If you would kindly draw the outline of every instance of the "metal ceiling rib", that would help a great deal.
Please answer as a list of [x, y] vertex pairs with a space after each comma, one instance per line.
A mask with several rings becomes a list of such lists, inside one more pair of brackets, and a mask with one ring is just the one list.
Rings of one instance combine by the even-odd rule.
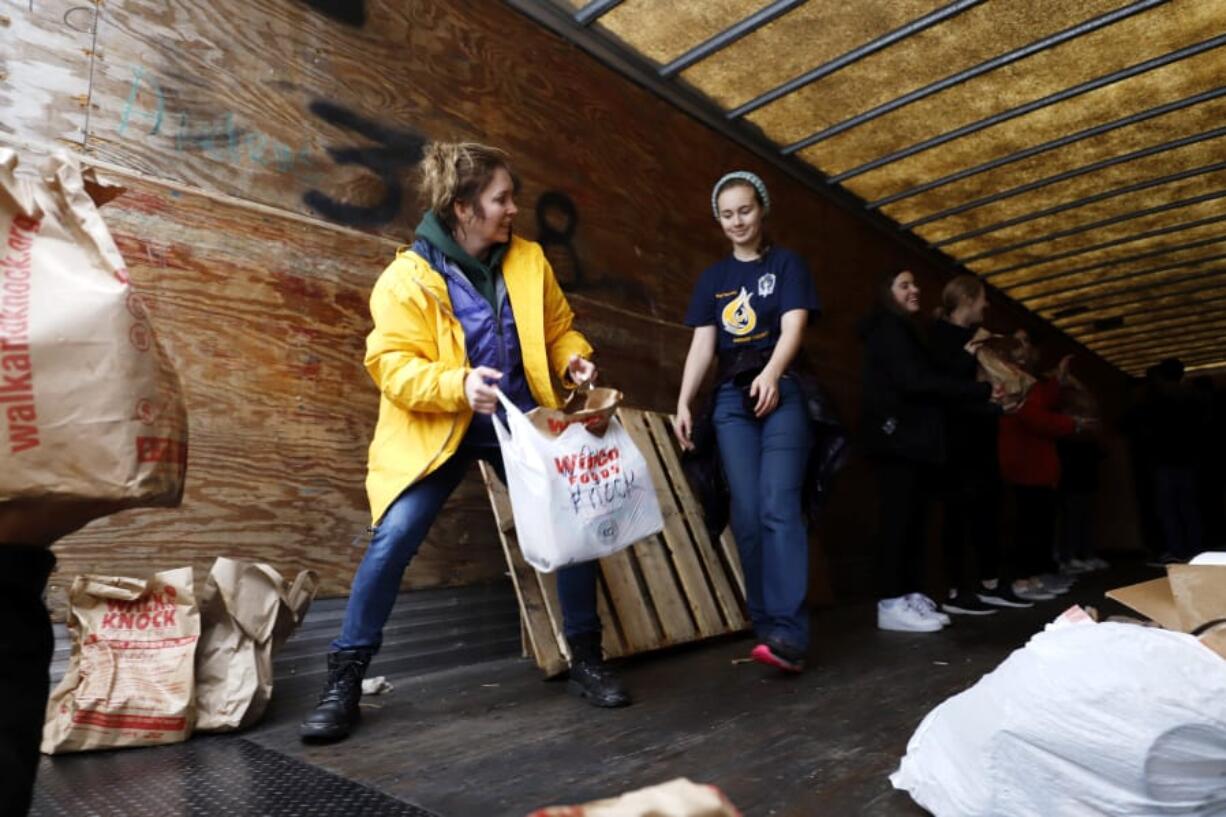
[[[1213, 279], [1222, 275], [1226, 268], [1217, 267], [1194, 274], [1167, 281], [1160, 285], [1144, 285], [1128, 288], [1117, 289], [1109, 294], [1100, 296], [1096, 299], [1101, 314], [1120, 307], [1135, 307], [1141, 312], [1154, 299], [1180, 294], [1191, 294], [1202, 291], [1208, 281], [1209, 291], [1213, 291]], [[1070, 324], [1074, 318], [1082, 318], [1087, 310], [1081, 307], [1067, 305], [1063, 308], [1049, 311], [1052, 322], [1061, 326]], [[1153, 297], [1139, 297], [1138, 292], [1148, 292]]]
[[1226, 331], [1226, 326], [1220, 318], [1214, 324], [1163, 339], [1163, 336], [1153, 336], [1132, 344], [1102, 347], [1101, 355], [1122, 360], [1135, 360], [1148, 358], [1155, 361], [1170, 355], [1178, 349], [1192, 355], [1200, 354], [1221, 356], [1220, 345], [1221, 332]]
[[749, 17], [715, 35], [684, 53], [659, 69], [659, 75], [663, 78], [670, 78], [696, 63], [759, 29], [798, 6], [803, 4], [806, 0], [777, 0]]
[[587, 26], [595, 22], [602, 16], [620, 4], [623, 0], [593, 0], [582, 7], [574, 13], [574, 20], [578, 25]]
[[1037, 145], [1007, 155], [898, 192], [867, 203], [867, 208], [876, 209], [939, 187], [1034, 156], [1061, 148], [1076, 142], [1106, 133], [1119, 128], [1139, 123], [1177, 110], [1221, 97], [1226, 95], [1225, 86], [1162, 105]]
[[1212, 201], [1226, 196], [1226, 190], [1216, 190], [1211, 192], [1188, 198], [1173, 201], [1091, 222], [1011, 244], [999, 246], [989, 250], [959, 258], [964, 263], [970, 263], [1036, 245], [1148, 216], [1162, 213], [1200, 203]]
[[[1011, 265], [983, 272], [982, 276], [989, 280], [998, 276], [1104, 249], [1108, 249], [1137, 241], [1184, 231], [1196, 227], [1220, 223], [1226, 219], [1226, 215], [1217, 215], [1182, 224], [1174, 225], [1136, 234], [1029, 260]], [[1226, 229], [1218, 236], [1210, 237], [1210, 241], [1226, 239]], [[1130, 260], [1137, 257], [1149, 257], [1142, 254], [1117, 260]], [[1157, 253], [1165, 252], [1165, 248], [1160, 248]], [[1078, 271], [1085, 271], [1079, 267]]]
[[[859, 0], [854, 4], [813, 0], [506, 0], [522, 11], [787, 172], [953, 270], [968, 269], [1112, 361], [1132, 368], [1153, 349], [1226, 361], [1226, 315], [1217, 314], [1226, 302], [1226, 207], [1226, 88], [1226, 0], [956, 0]], [[1202, 315], [1217, 329], [1196, 325]]]
[[[1226, 161], [1212, 164], [1146, 180], [1122, 187], [1109, 189], [1092, 195], [1059, 204], [932, 242], [933, 247], [940, 248], [1038, 219], [1094, 203], [1182, 180], [1226, 169]], [[1181, 146], [1204, 140], [1202, 137], [1191, 140], [1177, 140], [1180, 144], [1168, 143], [1159, 147], [1163, 149]], [[1102, 168], [1085, 168], [1064, 177], [1069, 178]], [[1226, 136], [1226, 128], [1222, 128], [1221, 133], [1204, 135], [1204, 139]], [[1144, 155], [1152, 155], [1160, 150], [1150, 150]], [[1061, 180], [1053, 177], [1048, 183], [1054, 183]]]
[[1168, 356], [1173, 350], [1184, 348], [1213, 353], [1220, 341], [1222, 333], [1226, 330], [1226, 321], [1218, 317], [1205, 325], [1190, 328], [1171, 336], [1156, 334], [1135, 338], [1129, 341], [1112, 343], [1096, 343], [1095, 348], [1098, 353], [1105, 357], [1127, 358], [1141, 356]]
[[1149, 316], [1159, 314], [1187, 312], [1200, 305], [1217, 303], [1226, 299], [1226, 287], [1211, 287], [1200, 292], [1165, 295], [1154, 299], [1154, 302], [1134, 302], [1127, 306], [1101, 312], [1102, 317], [1086, 320], [1065, 319], [1053, 322], [1066, 331], [1076, 333], [1084, 327], [1099, 324], [1105, 319], [1141, 315]]
[[[1226, 136], [1226, 126], [1203, 133], [1194, 134], [1159, 145], [1108, 159], [995, 193], [900, 225], [904, 229], [911, 229], [931, 223], [1007, 198], [1024, 194], [1055, 183], [1142, 158], [1208, 140]], [[1124, 188], [1105, 191], [1102, 195], [1126, 192]]]
[[959, 14], [986, 0], [958, 0], [929, 14], [849, 51], [790, 80], [725, 113], [728, 119], [739, 119], [750, 113], [844, 68], [866, 57]]
[[1224, 233], [1181, 244], [1168, 245], [1138, 253], [1114, 257], [1082, 266], [1065, 269], [1045, 275], [1025, 279], [1007, 288], [1007, 291], [1020, 287], [1029, 287], [1098, 270], [1116, 265], [1139, 261], [1143, 261], [1186, 250], [1197, 249], [1215, 244], [1226, 242], [1226, 233]]
[[[1067, 308], [1071, 305], [1078, 305], [1082, 312], [1091, 311], [1084, 308], [1084, 304], [1102, 295], [1117, 294], [1121, 292], [1150, 291], [1157, 285], [1189, 280], [1199, 275], [1180, 275], [1181, 271], [1191, 268], [1226, 260], [1226, 253], [1187, 259], [1181, 259], [1171, 263], [1138, 270], [1131, 270], [1122, 274], [1098, 278], [1089, 283], [1054, 289], [1043, 293], [1027, 292], [1016, 296], [1031, 309], [1037, 310]], [[1146, 279], [1147, 283], [1115, 288], [1114, 284], [1133, 282]], [[1226, 267], [1220, 267], [1218, 272], [1226, 272]]]
[[[784, 154], [791, 154], [850, 129], [864, 124], [885, 114], [1022, 59], [1161, 4], [1168, 0], [1140, 0], [1123, 8], [1049, 36], [903, 95], [783, 147]], [[870, 169], [866, 165], [831, 177], [832, 181], [839, 182]], [[883, 164], [904, 157], [899, 155], [875, 160]], [[1038, 108], [1059, 100], [1040, 100], [1033, 104]], [[1084, 89], [1065, 92], [1075, 95], [1092, 89], [1088, 85]], [[916, 152], [927, 148], [915, 147], [907, 149]], [[976, 123], [976, 129], [987, 126]], [[1007, 112], [1015, 116], [1022, 113]]]

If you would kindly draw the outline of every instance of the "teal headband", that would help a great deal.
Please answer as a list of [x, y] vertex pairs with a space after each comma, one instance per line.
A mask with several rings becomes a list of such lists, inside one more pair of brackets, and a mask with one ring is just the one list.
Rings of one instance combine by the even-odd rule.
[[770, 210], [770, 199], [766, 186], [759, 176], [749, 171], [735, 171], [726, 174], [720, 178], [712, 190], [711, 199], [712, 210], [715, 218], [719, 220], [719, 214], [717, 200], [720, 193], [729, 182], [738, 180], [746, 182], [754, 188], [762, 203], [764, 214], [768, 214]]

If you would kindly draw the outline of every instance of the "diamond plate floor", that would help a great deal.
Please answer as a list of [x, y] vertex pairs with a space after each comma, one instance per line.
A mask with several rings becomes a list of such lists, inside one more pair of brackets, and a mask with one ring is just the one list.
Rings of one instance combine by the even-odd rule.
[[366, 817], [436, 817], [440, 816], [243, 739], [234, 737], [195, 738], [187, 743], [170, 746], [43, 758], [31, 817], [201, 817], [217, 815], [244, 815], [272, 817], [311, 817], [329, 815], [362, 815]]

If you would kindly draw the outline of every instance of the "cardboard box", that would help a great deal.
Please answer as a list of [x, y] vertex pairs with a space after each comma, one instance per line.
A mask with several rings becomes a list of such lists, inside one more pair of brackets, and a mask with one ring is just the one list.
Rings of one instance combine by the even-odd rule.
[[1107, 597], [1121, 603], [1167, 629], [1196, 635], [1204, 645], [1226, 659], [1226, 553], [1204, 553], [1185, 565], [1175, 564], [1168, 566], [1166, 577], [1107, 591]]

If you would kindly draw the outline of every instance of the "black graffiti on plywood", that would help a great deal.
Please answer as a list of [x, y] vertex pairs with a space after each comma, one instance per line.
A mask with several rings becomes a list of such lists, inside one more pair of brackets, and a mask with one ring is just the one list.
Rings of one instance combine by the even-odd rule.
[[304, 203], [328, 219], [353, 227], [374, 227], [388, 224], [400, 213], [404, 197], [403, 178], [408, 169], [421, 160], [426, 139], [416, 132], [375, 122], [332, 102], [317, 100], [308, 107], [313, 114], [329, 124], [354, 133], [376, 145], [372, 146], [337, 148], [328, 146], [327, 151], [337, 165], [358, 165], [366, 168], [377, 176], [384, 188], [383, 199], [372, 205], [359, 205], [336, 201], [320, 191], [313, 189], [303, 195]]
[[589, 276], [573, 243], [579, 221], [578, 209], [569, 195], [558, 191], [547, 191], [538, 198], [536, 206], [537, 241], [551, 258], [560, 284], [565, 291], [579, 293], [610, 292], [628, 301], [642, 305], [652, 310], [651, 300], [644, 287], [636, 281], [623, 277], [601, 275]]
[[364, 26], [366, 21], [365, 0], [299, 0], [310, 8], [348, 26], [359, 28]]

